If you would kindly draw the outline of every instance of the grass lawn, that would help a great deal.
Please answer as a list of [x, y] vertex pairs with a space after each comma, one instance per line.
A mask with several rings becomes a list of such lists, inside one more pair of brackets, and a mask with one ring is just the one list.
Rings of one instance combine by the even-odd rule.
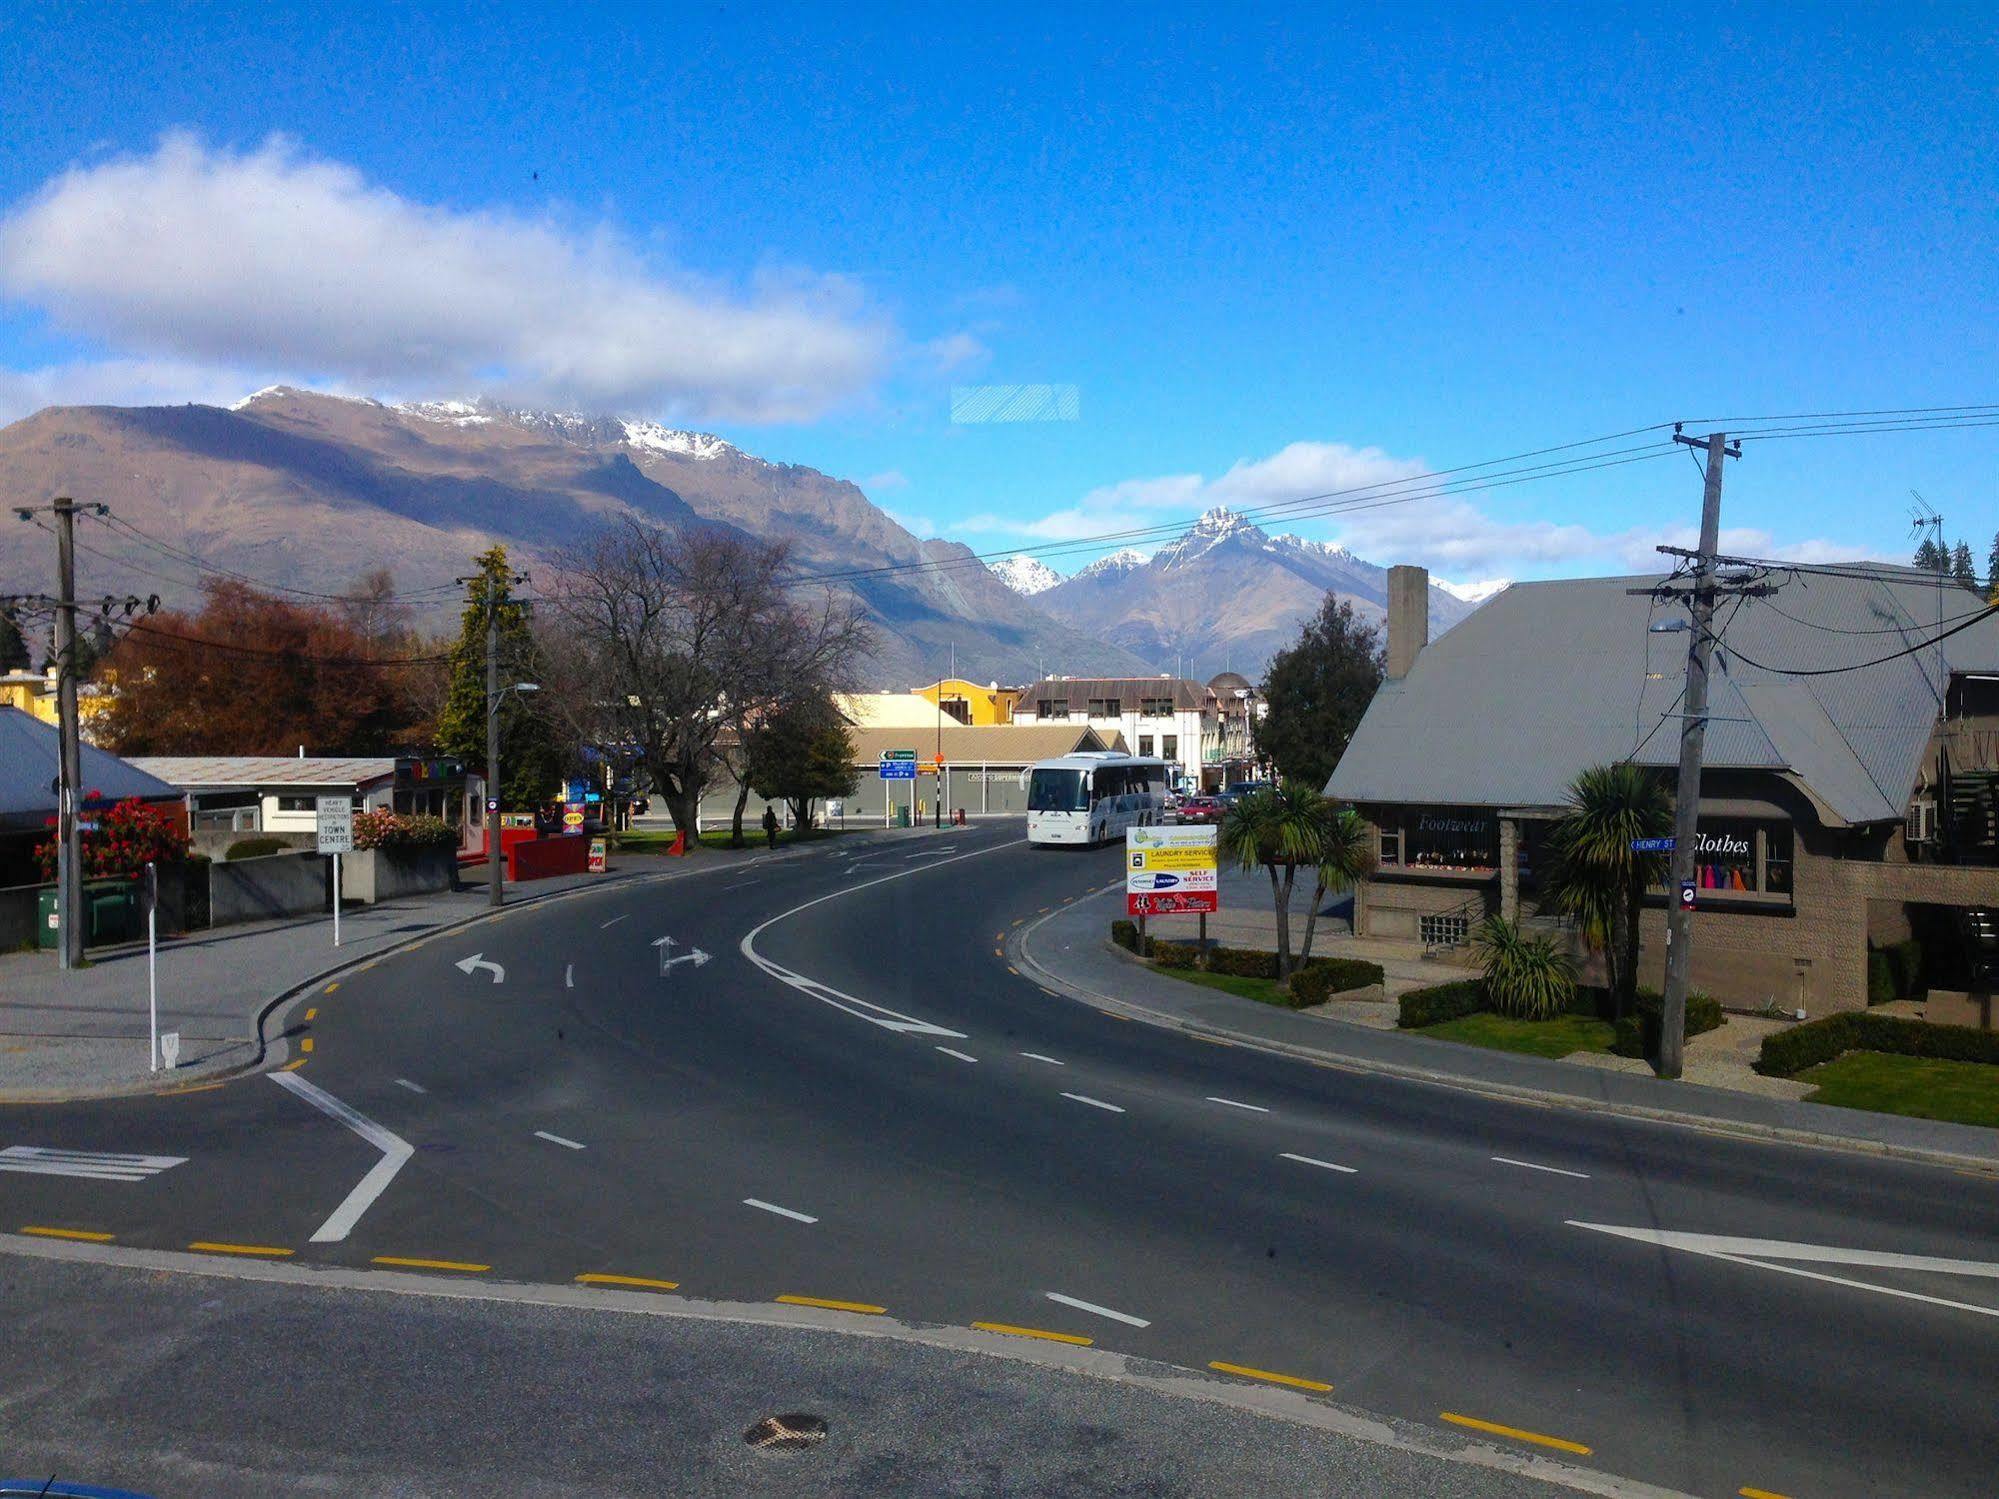
[[1288, 988], [1271, 979], [1208, 973], [1190, 969], [1154, 968], [1156, 972], [1188, 982], [1288, 1009], [1292, 1007], [1292, 997]]
[[1798, 1080], [1818, 1085], [1806, 1101], [1968, 1124], [1999, 1127], [1999, 1066], [1856, 1050], [1798, 1074]]
[[1544, 1021], [1526, 1021], [1484, 1011], [1426, 1027], [1417, 1028], [1411, 1033], [1485, 1047], [1558, 1059], [1577, 1051], [1608, 1053], [1615, 1035], [1612, 1024], [1592, 1017], [1567, 1015]]

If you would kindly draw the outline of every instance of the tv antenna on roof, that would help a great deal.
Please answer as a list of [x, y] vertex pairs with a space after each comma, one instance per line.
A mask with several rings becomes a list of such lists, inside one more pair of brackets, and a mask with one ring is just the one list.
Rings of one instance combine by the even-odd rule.
[[1944, 668], [1942, 639], [1944, 614], [1944, 584], [1950, 569], [1950, 556], [1944, 545], [1942, 527], [1944, 517], [1916, 490], [1912, 488], [1908, 491], [1914, 503], [1910, 508], [1911, 521], [1910, 538], [1920, 537], [1926, 529], [1930, 532], [1931, 562], [1934, 573], [1937, 605], [1936, 684], [1940, 715], [1947, 711], [1946, 696], [1947, 681]]

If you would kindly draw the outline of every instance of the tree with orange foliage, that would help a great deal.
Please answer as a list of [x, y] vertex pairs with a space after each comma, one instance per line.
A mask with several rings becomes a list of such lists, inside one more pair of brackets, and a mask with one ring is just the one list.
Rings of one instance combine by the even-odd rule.
[[383, 656], [383, 647], [340, 609], [273, 597], [234, 580], [210, 580], [197, 613], [163, 613], [134, 623], [95, 674], [107, 697], [91, 726], [95, 739], [123, 755], [284, 754], [365, 755], [387, 753], [407, 743], [420, 720], [407, 663]]

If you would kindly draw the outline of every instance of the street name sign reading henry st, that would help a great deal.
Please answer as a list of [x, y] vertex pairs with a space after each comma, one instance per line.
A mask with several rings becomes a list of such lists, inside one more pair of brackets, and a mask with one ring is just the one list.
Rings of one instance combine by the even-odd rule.
[[1217, 912], [1219, 908], [1218, 875], [1218, 829], [1213, 826], [1181, 826], [1131, 827], [1126, 832], [1127, 911], [1132, 916]]

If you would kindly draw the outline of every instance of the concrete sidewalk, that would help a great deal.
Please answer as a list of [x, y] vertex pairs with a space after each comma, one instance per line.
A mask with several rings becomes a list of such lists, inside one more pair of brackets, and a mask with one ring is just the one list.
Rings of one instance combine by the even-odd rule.
[[1021, 970], [1048, 988], [1130, 1017], [1323, 1062], [1547, 1104], [1683, 1124], [1748, 1137], [1854, 1149], [1887, 1156], [1986, 1170], [1999, 1169], [1999, 1130], [1824, 1106], [1633, 1073], [1475, 1047], [1315, 1014], [1280, 1009], [1162, 974], [1110, 946], [1109, 923], [1122, 914], [1121, 890], [1107, 888], [1022, 928], [1012, 943]]
[[[58, 969], [53, 951], [0, 954], [0, 1102], [52, 1101], [151, 1092], [184, 1086], [282, 1058], [283, 1040], [264, 1033], [263, 1018], [278, 1000], [348, 967], [439, 931], [477, 921], [490, 913], [482, 880], [457, 890], [344, 910], [341, 947], [333, 948], [331, 914], [238, 925], [161, 941], [157, 958], [160, 1030], [180, 1033], [179, 1065], [170, 1072], [149, 1071], [146, 946], [141, 942], [91, 950], [87, 967], [66, 973]], [[886, 836], [906, 838], [931, 835], [929, 829], [858, 835], [769, 851], [759, 844], [743, 850], [707, 850], [683, 860], [650, 854], [616, 854], [605, 874], [560, 876], [507, 887], [507, 910], [589, 888], [596, 890], [641, 880], [669, 880], [806, 857]]]

